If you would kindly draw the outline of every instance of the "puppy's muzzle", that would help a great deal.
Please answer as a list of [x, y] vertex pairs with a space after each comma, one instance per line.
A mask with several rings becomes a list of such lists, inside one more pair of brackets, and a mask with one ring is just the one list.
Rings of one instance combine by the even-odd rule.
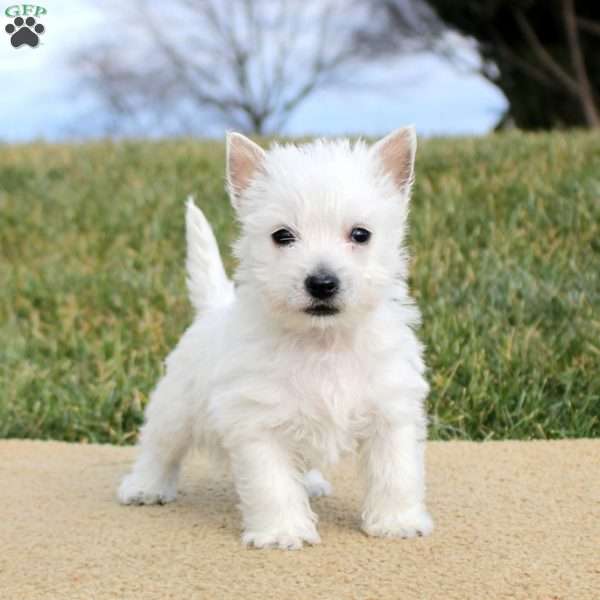
[[322, 301], [329, 301], [338, 293], [340, 285], [338, 277], [334, 274], [325, 270], [321, 270], [316, 273], [308, 276], [305, 280], [305, 288], [312, 298]]

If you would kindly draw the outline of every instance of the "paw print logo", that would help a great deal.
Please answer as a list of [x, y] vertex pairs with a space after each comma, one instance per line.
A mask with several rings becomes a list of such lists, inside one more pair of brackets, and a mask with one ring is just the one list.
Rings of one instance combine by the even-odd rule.
[[39, 43], [39, 35], [44, 33], [45, 27], [41, 24], [36, 24], [36, 20], [30, 16], [25, 20], [21, 17], [16, 17], [13, 22], [15, 24], [8, 24], [5, 28], [6, 33], [12, 36], [10, 39], [12, 46], [16, 48], [25, 44], [31, 47], [37, 47]]

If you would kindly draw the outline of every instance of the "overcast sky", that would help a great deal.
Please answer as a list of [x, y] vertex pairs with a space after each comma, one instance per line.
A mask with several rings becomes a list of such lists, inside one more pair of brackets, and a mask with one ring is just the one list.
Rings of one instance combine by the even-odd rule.
[[[421, 135], [483, 134], [493, 126], [506, 104], [502, 94], [479, 76], [458, 71], [435, 56], [426, 55], [399, 60], [372, 68], [368, 78], [378, 81], [385, 74], [385, 84], [376, 90], [325, 90], [312, 97], [293, 115], [284, 132], [290, 135], [321, 134], [328, 135], [351, 134], [380, 135], [402, 124], [414, 123]], [[90, 41], [109, 25], [109, 15], [90, 0], [52, 0], [40, 3], [49, 12], [41, 19], [46, 28], [40, 45], [34, 49], [27, 46], [13, 49], [3, 28], [11, 21], [3, 12], [12, 2], [1, 2], [0, 59], [0, 141], [25, 141], [38, 138], [57, 140], [73, 137], [93, 137], [98, 135], [97, 123], [103, 122], [93, 99], [80, 92], [66, 64], [69, 53], [83, 41]], [[207, 128], [206, 135], [222, 135], [221, 127]]]

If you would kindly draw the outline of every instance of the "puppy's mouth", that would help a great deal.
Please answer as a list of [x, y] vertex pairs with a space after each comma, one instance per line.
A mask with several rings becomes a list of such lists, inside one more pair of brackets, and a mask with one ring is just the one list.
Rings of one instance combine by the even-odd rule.
[[304, 313], [314, 316], [324, 317], [327, 316], [332, 316], [340, 312], [339, 308], [336, 307], [329, 304], [314, 304], [305, 309]]

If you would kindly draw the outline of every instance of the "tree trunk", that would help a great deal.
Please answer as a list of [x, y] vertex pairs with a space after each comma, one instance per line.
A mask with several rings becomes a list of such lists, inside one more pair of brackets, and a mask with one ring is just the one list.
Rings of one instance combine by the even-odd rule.
[[562, 4], [567, 38], [569, 50], [579, 89], [579, 96], [585, 118], [589, 127], [594, 128], [600, 128], [600, 118], [587, 72], [579, 40], [579, 35], [577, 29], [577, 22], [575, 13], [573, 0], [563, 0]]

